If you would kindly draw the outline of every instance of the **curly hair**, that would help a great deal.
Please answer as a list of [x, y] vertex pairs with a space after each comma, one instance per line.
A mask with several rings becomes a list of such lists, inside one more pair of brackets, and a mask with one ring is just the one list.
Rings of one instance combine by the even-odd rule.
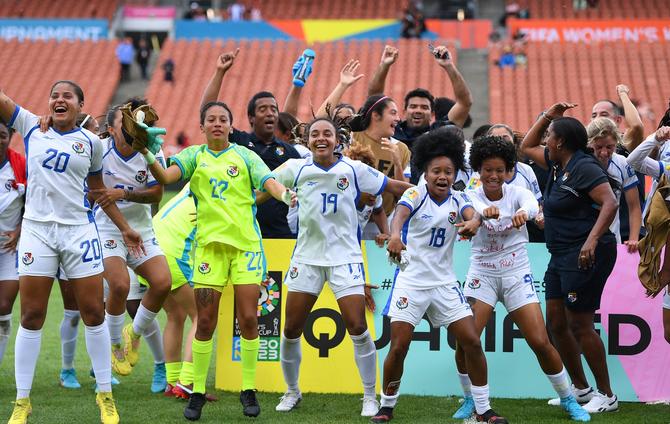
[[464, 153], [465, 155], [465, 145], [463, 132], [458, 126], [450, 125], [427, 132], [416, 139], [413, 146], [412, 159], [413, 166], [421, 172], [425, 172], [428, 165], [434, 158], [444, 156], [450, 159], [457, 170], [464, 170], [465, 164]]
[[344, 155], [348, 157], [353, 160], [358, 160], [369, 166], [374, 167], [375, 161], [375, 157], [373, 152], [371, 148], [362, 144], [354, 144], [349, 147], [344, 151]]
[[515, 146], [503, 137], [499, 136], [484, 136], [474, 140], [470, 150], [470, 165], [475, 171], [480, 172], [483, 162], [488, 159], [495, 158], [502, 159], [505, 164], [505, 169], [510, 172], [514, 167], [517, 160]]

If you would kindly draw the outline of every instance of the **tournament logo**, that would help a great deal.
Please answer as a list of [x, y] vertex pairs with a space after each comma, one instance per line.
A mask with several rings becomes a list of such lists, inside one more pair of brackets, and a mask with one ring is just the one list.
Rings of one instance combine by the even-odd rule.
[[471, 279], [468, 283], [468, 287], [471, 289], [478, 289], [481, 287], [481, 283], [479, 279]]
[[145, 170], [139, 170], [136, 175], [135, 178], [135, 179], [138, 183], [142, 183], [146, 182], [147, 178], [147, 171]]
[[208, 274], [211, 270], [210, 265], [207, 263], [204, 262], [199, 265], [198, 270], [201, 274]]
[[298, 268], [294, 266], [295, 267], [292, 267], [289, 274], [290, 278], [294, 279], [297, 278], [298, 274]]
[[396, 307], [401, 310], [407, 308], [408, 306], [408, 298], [406, 297], [399, 297], [396, 303]]
[[346, 190], [349, 186], [349, 182], [347, 178], [345, 177], [340, 177], [338, 180], [337, 184], [337, 188], [341, 190]]
[[260, 294], [258, 302], [257, 316], [259, 317], [268, 315], [274, 311], [279, 307], [281, 295], [279, 285], [272, 277], [268, 276], [263, 282], [260, 287]]
[[74, 142], [72, 146], [73, 150], [78, 154], [80, 154], [84, 153], [84, 144], [81, 142]]
[[111, 239], [112, 240], [106, 240], [104, 243], [104, 247], [107, 249], [113, 249], [117, 247], [117, 244], [115, 240]]
[[235, 177], [239, 175], [239, 170], [237, 166], [233, 165], [230, 165], [227, 170], [227, 174], [231, 177]]
[[577, 293], [575, 292], [569, 292], [567, 298], [570, 303], [573, 303], [577, 301]]
[[26, 252], [23, 254], [22, 261], [25, 265], [30, 265], [34, 262], [34, 258], [31, 252]]
[[448, 220], [450, 224], [455, 224], [457, 217], [457, 215], [455, 211], [451, 211], [453, 212], [449, 212]]
[[283, 147], [279, 146], [277, 148], [276, 146], [275, 152], [277, 156], [283, 156], [285, 153], [285, 149]]

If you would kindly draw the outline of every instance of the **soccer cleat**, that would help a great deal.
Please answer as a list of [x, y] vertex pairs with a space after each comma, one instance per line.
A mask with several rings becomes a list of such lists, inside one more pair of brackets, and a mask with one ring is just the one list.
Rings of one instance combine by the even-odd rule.
[[98, 392], [96, 396], [96, 402], [100, 410], [100, 416], [102, 424], [119, 424], [119, 416], [117, 412], [114, 400], [111, 392]]
[[29, 398], [22, 398], [15, 401], [13, 412], [7, 424], [24, 424], [28, 422], [28, 417], [32, 411], [31, 403]]
[[120, 344], [112, 344], [112, 370], [119, 375], [126, 376], [130, 374], [132, 370], [132, 365], [128, 361]]
[[459, 409], [453, 414], [452, 418], [457, 419], [467, 419], [471, 417], [475, 412], [475, 406], [473, 398], [470, 396], [465, 396], [461, 405]]
[[123, 329], [122, 334], [125, 346], [124, 349], [125, 356], [131, 367], [136, 365], [139, 360], [140, 335], [135, 334], [133, 330], [133, 323], [128, 323]]
[[184, 416], [187, 420], [194, 421], [199, 420], [201, 416], [202, 410], [206, 402], [205, 395], [200, 393], [192, 393], [189, 398], [188, 404], [184, 411]]
[[81, 386], [77, 379], [75, 369], [74, 368], [70, 369], [61, 369], [60, 374], [60, 386], [69, 389], [77, 389], [81, 388]]
[[294, 409], [302, 400], [302, 396], [300, 392], [287, 391], [280, 399], [280, 403], [276, 406], [275, 410], [279, 412], [288, 412]]
[[165, 363], [161, 363], [159, 364], [155, 364], [151, 388], [152, 393], [164, 393], [167, 386], [166, 374]]
[[605, 394], [597, 390], [590, 401], [587, 404], [583, 405], [584, 410], [589, 413], [613, 412], [618, 410], [618, 399], [616, 395], [609, 397]]
[[586, 422], [590, 421], [590, 416], [586, 410], [581, 406], [580, 406], [572, 394], [570, 396], [561, 399], [561, 405], [569, 414], [572, 420], [582, 422]]
[[385, 423], [391, 421], [393, 418], [393, 408], [387, 407], [381, 407], [377, 413], [372, 417], [371, 416], [370, 422], [375, 423]]
[[361, 412], [361, 416], [366, 417], [371, 417], [375, 416], [380, 407], [379, 402], [374, 398], [367, 398], [363, 397], [363, 403]]
[[[181, 399], [188, 400], [193, 391], [192, 392], [193, 384], [185, 385], [179, 382], [173, 387], [172, 391], [175, 398]], [[219, 400], [215, 395], [209, 393], [205, 393], [205, 397], [208, 402], [215, 402]]]
[[260, 413], [260, 406], [256, 398], [256, 390], [250, 389], [240, 392], [240, 401], [243, 407], [243, 415], [251, 417], [257, 417]]
[[174, 391], [173, 391], [175, 386], [171, 385], [172, 384], [167, 383], [166, 387], [163, 393], [164, 397], [176, 397]]
[[504, 417], [500, 416], [493, 410], [489, 408], [485, 413], [481, 414], [475, 414], [476, 422], [484, 422], [488, 424], [508, 424], [508, 421]]
[[[572, 391], [573, 395], [577, 402], [581, 405], [588, 403], [594, 395], [595, 391], [592, 387], [588, 387], [584, 389], [577, 389], [573, 383], [572, 387]], [[548, 404], [554, 406], [562, 406], [560, 398], [549, 399]]]

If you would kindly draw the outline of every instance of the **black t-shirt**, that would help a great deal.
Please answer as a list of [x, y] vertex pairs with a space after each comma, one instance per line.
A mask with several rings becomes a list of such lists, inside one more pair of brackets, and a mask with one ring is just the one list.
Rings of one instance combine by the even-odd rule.
[[[545, 160], [550, 167], [550, 171], [544, 195], [545, 238], [548, 250], [552, 253], [561, 253], [580, 248], [586, 240], [598, 218], [599, 208], [587, 193], [600, 184], [609, 182], [606, 172], [593, 156], [581, 151], [575, 152], [564, 170], [548, 159], [548, 150], [545, 150]], [[601, 237], [600, 241], [615, 241], [614, 236], [609, 230]]]
[[[234, 129], [230, 136], [230, 141], [248, 148], [257, 153], [268, 167], [273, 170], [285, 162], [290, 159], [299, 159], [300, 155], [292, 145], [283, 142], [273, 137], [272, 142], [267, 145], [258, 139], [254, 133], [249, 133]], [[269, 200], [258, 206], [256, 216], [261, 230], [262, 238], [295, 238], [288, 226], [287, 220], [288, 206], [274, 198], [270, 198]]]

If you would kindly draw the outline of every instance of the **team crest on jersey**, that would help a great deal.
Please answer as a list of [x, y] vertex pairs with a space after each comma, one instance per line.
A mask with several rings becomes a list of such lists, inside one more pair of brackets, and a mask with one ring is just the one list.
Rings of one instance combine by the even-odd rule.
[[84, 144], [81, 142], [74, 142], [72, 146], [73, 150], [78, 154], [80, 154], [84, 153]]
[[448, 220], [450, 224], [455, 224], [457, 217], [457, 215], [455, 211], [451, 211], [453, 212], [449, 212]]
[[283, 156], [285, 153], [285, 149], [283, 147], [279, 146], [277, 148], [276, 146], [275, 152], [277, 156]]
[[298, 268], [294, 266], [295, 267], [292, 267], [289, 273], [290, 278], [294, 279], [298, 277]]
[[208, 274], [211, 270], [210, 266], [208, 263], [204, 262], [199, 265], [198, 270], [201, 274]]
[[230, 165], [227, 170], [227, 174], [231, 177], [235, 177], [239, 175], [239, 170], [237, 166], [233, 165]]
[[146, 182], [147, 178], [147, 171], [145, 170], [138, 170], [136, 176], [135, 175], [135, 179], [138, 183], [142, 183]]
[[408, 298], [406, 297], [399, 297], [396, 303], [396, 307], [401, 310], [407, 308], [408, 306]]
[[471, 279], [468, 283], [468, 287], [471, 289], [478, 289], [481, 287], [481, 283], [479, 279]]
[[565, 172], [561, 179], [562, 182], [565, 182], [569, 177], [570, 176], [569, 172]]
[[25, 265], [29, 265], [33, 263], [34, 262], [34, 258], [31, 252], [25, 252], [22, 257], [22, 261]]
[[577, 301], [577, 293], [575, 292], [569, 292], [567, 298], [570, 303], [573, 303]]
[[117, 244], [115, 240], [111, 239], [110, 240], [106, 240], [104, 243], [104, 247], [108, 249], [113, 249], [117, 247]]
[[349, 186], [349, 182], [347, 178], [345, 177], [340, 177], [338, 180], [337, 184], [337, 188], [341, 190], [346, 190]]

